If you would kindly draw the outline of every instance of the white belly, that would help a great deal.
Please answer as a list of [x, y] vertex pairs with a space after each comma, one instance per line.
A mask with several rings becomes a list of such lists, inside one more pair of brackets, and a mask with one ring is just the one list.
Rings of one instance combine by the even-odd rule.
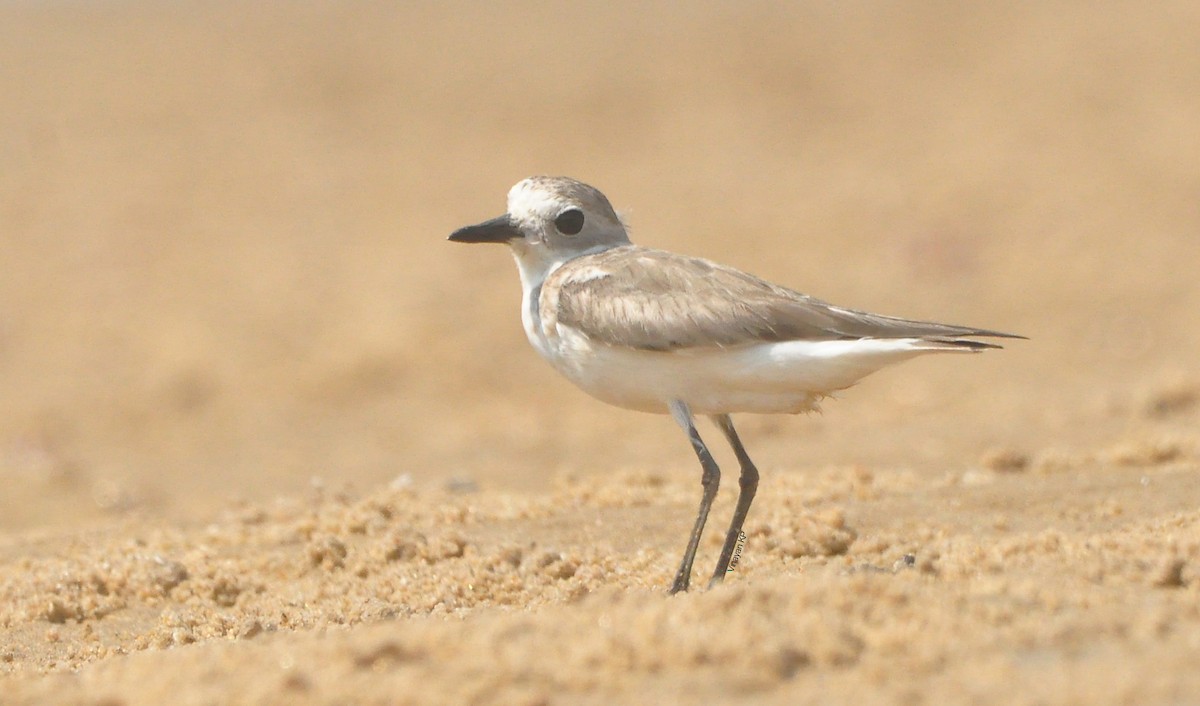
[[668, 413], [668, 404], [676, 399], [687, 403], [694, 414], [757, 413], [799, 413], [813, 410], [822, 397], [850, 386], [880, 368], [929, 352], [971, 352], [967, 349], [916, 339], [874, 339], [764, 343], [727, 349], [711, 348], [660, 352], [617, 347], [596, 342], [550, 318], [544, 323], [539, 307], [542, 284], [563, 262], [543, 255], [538, 250], [515, 251], [523, 287], [522, 322], [529, 341], [542, 356], [573, 383], [600, 400], [620, 407], [655, 413]]
[[752, 413], [798, 413], [812, 410], [823, 396], [847, 387], [880, 368], [924, 353], [940, 351], [917, 339], [872, 339], [841, 341], [795, 341], [760, 344], [730, 349], [698, 349], [664, 352], [619, 348], [593, 342], [573, 329], [559, 325], [555, 336], [543, 337], [535, 346], [557, 370], [592, 396], [616, 406], [654, 413], [667, 413], [670, 400], [683, 400], [695, 414]]

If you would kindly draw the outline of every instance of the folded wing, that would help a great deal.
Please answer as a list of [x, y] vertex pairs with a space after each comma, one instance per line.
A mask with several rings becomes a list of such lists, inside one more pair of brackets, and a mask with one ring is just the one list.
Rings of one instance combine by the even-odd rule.
[[627, 245], [571, 260], [553, 273], [542, 288], [542, 311], [556, 315], [556, 323], [574, 328], [590, 338], [607, 344], [656, 351], [667, 351], [694, 348], [728, 348], [758, 343], [803, 340], [817, 341], [874, 338], [915, 338], [950, 347], [995, 348], [995, 344], [963, 339], [971, 337], [1022, 338], [1016, 335], [983, 329], [903, 319], [841, 308], [711, 261]]

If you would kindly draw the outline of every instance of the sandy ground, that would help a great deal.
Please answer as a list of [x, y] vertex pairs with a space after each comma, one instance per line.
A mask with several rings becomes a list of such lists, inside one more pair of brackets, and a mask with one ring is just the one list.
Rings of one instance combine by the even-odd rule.
[[[1200, 122], [1200, 10], [1186, 3], [841, 4], [700, 3], [683, 12], [670, 3], [513, 4], [0, 2], [0, 703], [312, 703], [1198, 703], [1200, 695]], [[698, 467], [671, 420], [609, 408], [572, 389], [530, 351], [519, 326], [517, 278], [507, 253], [444, 243], [451, 229], [501, 213], [507, 187], [534, 173], [569, 174], [601, 187], [632, 224], [636, 242], [711, 257], [851, 307], [1020, 332], [1031, 339], [985, 355], [924, 359], [881, 373], [829, 402], [821, 416], [739, 418], [742, 435], [764, 474], [740, 564], [719, 589], [665, 596], [699, 498]], [[729, 471], [696, 567], [699, 585], [711, 568], [736, 487]]]

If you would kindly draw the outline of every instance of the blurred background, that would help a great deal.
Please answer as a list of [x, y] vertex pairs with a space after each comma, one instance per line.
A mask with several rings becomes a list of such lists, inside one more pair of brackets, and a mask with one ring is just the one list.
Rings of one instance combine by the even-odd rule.
[[1137, 428], [1195, 430], [1200, 342], [1200, 4], [1187, 3], [948, 3], [582, 2], [554, 8], [543, 3], [225, 2], [0, 2], [0, 530], [104, 522], [130, 512], [196, 519], [235, 500], [305, 492], [313, 482], [365, 489], [406, 475], [419, 484], [534, 490], [564, 476], [636, 468], [695, 474], [690, 450], [669, 419], [609, 408], [570, 387], [528, 348], [519, 321], [519, 282], [507, 251], [445, 243], [452, 229], [502, 213], [506, 189], [529, 174], [568, 174], [601, 188], [632, 225], [634, 242], [712, 258], [849, 307], [1012, 331], [1032, 338], [984, 356], [923, 359], [879, 374], [828, 403], [823, 416], [742, 418], [743, 435], [765, 473], [796, 473], [830, 464], [902, 467], [936, 475], [975, 464], [990, 448], [1028, 453], [1101, 444]]

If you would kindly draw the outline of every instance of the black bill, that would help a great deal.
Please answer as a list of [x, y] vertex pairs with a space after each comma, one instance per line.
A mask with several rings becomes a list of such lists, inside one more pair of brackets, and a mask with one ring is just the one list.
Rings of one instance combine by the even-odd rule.
[[509, 216], [506, 214], [478, 224], [464, 227], [453, 232], [448, 239], [455, 242], [470, 243], [506, 243], [513, 239], [522, 237], [522, 233]]

